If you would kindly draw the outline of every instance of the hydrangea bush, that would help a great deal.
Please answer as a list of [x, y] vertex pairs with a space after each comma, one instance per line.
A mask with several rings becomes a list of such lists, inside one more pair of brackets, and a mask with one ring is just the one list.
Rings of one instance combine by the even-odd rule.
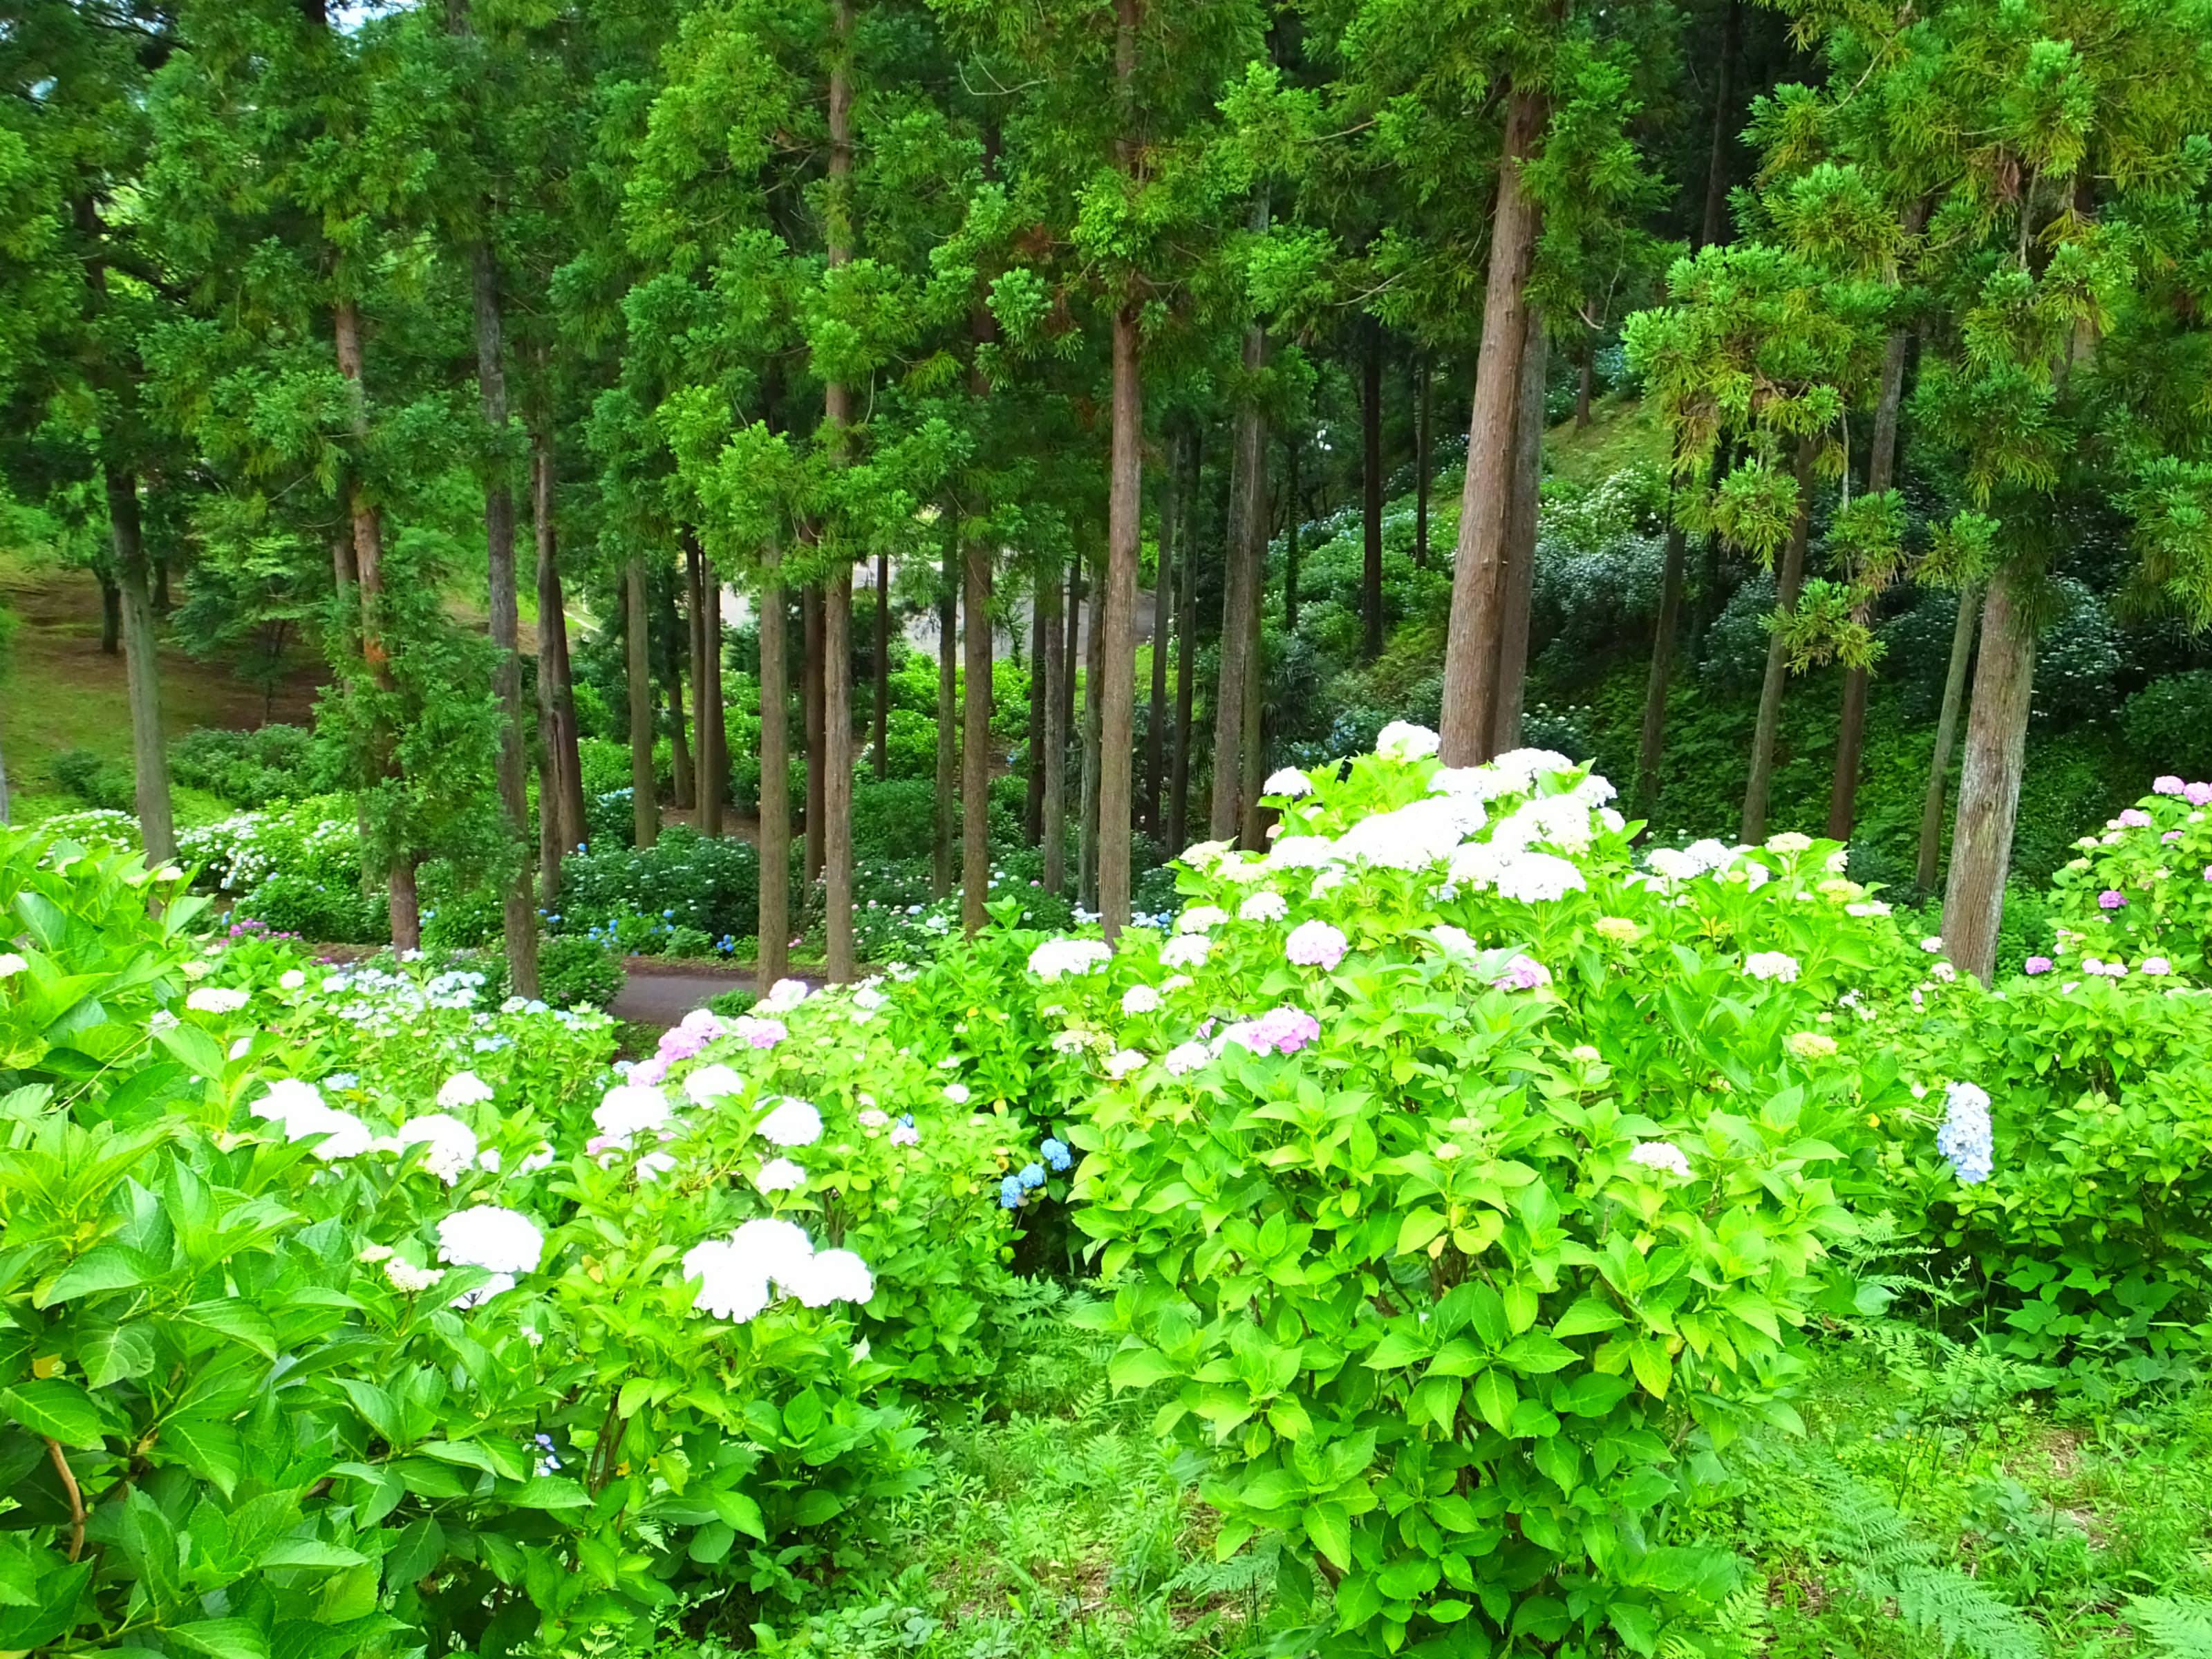
[[1159, 1426], [1208, 1452], [1224, 1553], [1261, 1533], [1280, 1539], [1334, 1586], [1316, 1638], [1328, 1652], [1491, 1652], [1507, 1644], [1618, 1639], [1638, 1652], [1689, 1630], [1730, 1582], [1729, 1565], [1679, 1532], [1682, 1498], [1721, 1477], [1720, 1455], [1748, 1418], [1785, 1420], [1797, 1330], [1820, 1295], [1822, 1252], [1849, 1224], [1841, 1197], [1872, 1181], [1872, 1124], [1914, 1104], [1873, 1027], [1869, 987], [1905, 988], [1922, 970], [1880, 902], [1840, 875], [1840, 848], [1784, 836], [1757, 850], [1705, 843], [1636, 862], [1607, 783], [1551, 753], [1522, 751], [1477, 769], [1438, 767], [1433, 733], [1394, 725], [1369, 755], [1328, 775], [1277, 775], [1280, 830], [1265, 855], [1202, 846], [1188, 855], [1182, 917], [1164, 939], [1131, 932], [1116, 954], [1070, 941], [1038, 949], [1030, 968], [1093, 1071], [1071, 1139], [1081, 1151], [1073, 1213], [1116, 1290], [1103, 1320], [1121, 1339], [1114, 1379], [1160, 1390]]
[[2052, 894], [2057, 938], [2051, 951], [2028, 958], [2028, 973], [2123, 979], [2131, 975], [2212, 981], [2212, 784], [2168, 775], [2155, 779], [2151, 793], [2108, 822], [2101, 833], [2081, 838], [2078, 855], [2053, 876]]

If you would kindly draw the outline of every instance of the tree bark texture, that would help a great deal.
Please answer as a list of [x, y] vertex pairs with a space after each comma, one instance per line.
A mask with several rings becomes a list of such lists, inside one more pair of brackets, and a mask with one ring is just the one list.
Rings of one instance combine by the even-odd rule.
[[1045, 890], [1058, 896], [1066, 888], [1066, 809], [1065, 772], [1067, 737], [1067, 705], [1060, 690], [1066, 679], [1067, 637], [1061, 626], [1064, 592], [1058, 570], [1046, 569], [1038, 577], [1039, 635], [1044, 653], [1032, 672], [1044, 682], [1043, 734], [1041, 756], [1031, 763], [1042, 771], [1039, 827], [1042, 850], [1042, 879]]
[[1046, 668], [1048, 659], [1046, 581], [1041, 570], [1034, 579], [1030, 599], [1030, 678], [1026, 741], [1029, 761], [1026, 766], [1024, 834], [1030, 845], [1042, 843], [1044, 789], [1042, 764], [1048, 703], [1052, 689]]
[[634, 844], [640, 848], [650, 848], [657, 840], [660, 817], [655, 794], [653, 755], [655, 692], [651, 672], [648, 605], [642, 550], [633, 550], [624, 566], [627, 691], [633, 799]]
[[1381, 655], [1383, 643], [1383, 584], [1382, 440], [1382, 343], [1380, 325], [1370, 319], [1364, 325], [1361, 418], [1362, 424], [1363, 571], [1361, 600], [1363, 657], [1370, 662]]
[[[1417, 568], [1425, 568], [1429, 557], [1433, 435], [1432, 414], [1433, 367], [1425, 351], [1418, 359], [1415, 404], [1415, 450], [1416, 453], [1414, 563]], [[1296, 454], [1293, 451], [1292, 479], [1296, 479]]]
[[888, 553], [879, 551], [876, 559], [872, 652], [872, 742], [874, 777], [880, 781], [888, 778], [888, 740], [890, 630], [890, 567]]
[[824, 847], [826, 974], [832, 983], [849, 982], [855, 975], [853, 902], [852, 791], [854, 732], [850, 641], [852, 568], [842, 562], [833, 567], [825, 590], [823, 634], [827, 671], [824, 686]]
[[1181, 483], [1180, 471], [1171, 455], [1163, 472], [1158, 513], [1158, 553], [1151, 635], [1150, 696], [1146, 743], [1145, 825], [1156, 840], [1164, 835], [1168, 744], [1167, 724], [1172, 710], [1169, 699], [1169, 662], [1171, 653], [1176, 556], [1175, 538], [1179, 524], [1177, 493]]
[[713, 561], [702, 551], [703, 617], [700, 630], [701, 653], [695, 664], [695, 675], [701, 688], [703, 722], [699, 728], [700, 766], [702, 781], [700, 792], [700, 832], [706, 836], [719, 837], [724, 834], [729, 763], [722, 672], [721, 592], [720, 579]]
[[990, 613], [992, 556], [990, 545], [980, 537], [969, 537], [964, 545], [963, 607], [965, 678], [962, 750], [961, 802], [963, 822], [963, 927], [971, 939], [986, 923], [990, 877], [988, 818], [993, 697], [993, 637]]
[[1299, 546], [1303, 513], [1303, 500], [1300, 478], [1304, 434], [1293, 430], [1286, 444], [1286, 475], [1285, 550], [1284, 596], [1284, 619], [1285, 634], [1296, 633], [1298, 610]]
[[824, 679], [823, 604], [819, 590], [811, 586], [803, 590], [800, 602], [802, 622], [801, 702], [805, 751], [804, 843], [804, 876], [809, 888], [823, 876], [824, 860], [823, 784], [825, 770], [823, 713]]
[[1519, 373], [1510, 508], [1492, 738], [1492, 753], [1504, 753], [1520, 746], [1530, 628], [1545, 416], [1544, 392], [1548, 356], [1547, 337], [1540, 313], [1533, 307], [1526, 308], [1523, 355]]
[[122, 647], [122, 599], [120, 588], [113, 573], [104, 562], [94, 568], [95, 577], [100, 589], [102, 617], [100, 647], [102, 654], [112, 657], [118, 654]]
[[1666, 537], [1662, 588], [1641, 726], [1634, 808], [1637, 817], [1650, 819], [1658, 798], [1667, 710], [1685, 574], [1687, 534], [1680, 525], [1670, 525]]
[[518, 864], [502, 894], [502, 936], [515, 994], [535, 999], [538, 991], [537, 920], [529, 860], [528, 742], [521, 692], [515, 503], [505, 451], [509, 428], [501, 299], [495, 257], [489, 239], [480, 236], [471, 246], [472, 289], [477, 373], [483, 417], [495, 446], [485, 474], [484, 518], [487, 538], [489, 629], [494, 653], [494, 692], [502, 716], [496, 771], [500, 800]]
[[157, 635], [150, 593], [136, 474], [111, 464], [104, 469], [119, 608], [133, 757], [134, 793], [143, 847], [150, 868], [170, 863], [176, 854], [170, 786], [162, 732]]
[[559, 851], [546, 875], [549, 897], [558, 889], [558, 860], [585, 843], [589, 832], [581, 775], [563, 591], [558, 568], [554, 466], [550, 443], [542, 431], [533, 431], [532, 486], [538, 622], [538, 679], [541, 731], [550, 754], [557, 795], [550, 811], [541, 795], [541, 818], [552, 817]]
[[668, 640], [665, 685], [671, 725], [672, 805], [684, 811], [694, 810], [696, 803], [696, 776], [688, 735], [682, 666], [681, 627], [671, 601], [665, 607], [664, 616]]
[[1917, 852], [1916, 882], [1922, 893], [1930, 892], [1936, 885], [1941, 858], [1949, 769], [1966, 691], [1982, 602], [1978, 587], [1970, 585], [1960, 592], [1922, 817]]
[[1503, 148], [1458, 532], [1443, 684], [1441, 756], [1446, 765], [1470, 765], [1486, 760], [1495, 723], [1496, 665], [1501, 645], [1520, 365], [1525, 354], [1526, 289], [1541, 210], [1522, 185], [1522, 168], [1536, 148], [1547, 117], [1545, 98], [1534, 89], [1517, 88], [1510, 92]]
[[[1249, 712], [1253, 705], [1250, 682], [1261, 672], [1256, 655], [1267, 535], [1267, 422], [1256, 398], [1249, 397], [1235, 410], [1228, 522], [1224, 543], [1224, 575], [1209, 824], [1209, 837], [1226, 842], [1240, 836], [1243, 817], [1241, 793]], [[1255, 324], [1244, 334], [1243, 363], [1247, 384], [1255, 380], [1266, 364], [1268, 343], [1265, 329]]]
[[[1773, 765], [1789, 669], [1786, 644], [1778, 629], [1771, 638], [1753, 741], [1740, 837], [1745, 843], [1758, 844], [1765, 839]], [[1814, 441], [1800, 441], [1795, 468], [1798, 499], [1778, 575], [1777, 612], [1785, 617], [1794, 611], [1802, 588], [1812, 510]]]
[[[1134, 613], [1142, 507], [1141, 452], [1143, 440], [1139, 301], [1133, 293], [1124, 293], [1115, 312], [1111, 342], [1112, 434], [1107, 550], [1100, 646], [1101, 670], [1097, 875], [1102, 929], [1110, 944], [1130, 917], [1132, 819], [1133, 808]], [[1122, 125], [1116, 149], [1119, 165], [1133, 183], [1139, 170], [1134, 92], [1140, 0], [1116, 0], [1116, 89]]]
[[1742, 0], [1729, 0], [1719, 50], [1706, 190], [1698, 246], [1715, 245], [1725, 240], [1729, 169], [1729, 149], [1735, 135], [1733, 79], [1741, 33]]
[[1177, 855], [1188, 843], [1190, 763], [1194, 717], [1196, 623], [1196, 535], [1200, 489], [1200, 433], [1194, 422], [1183, 432], [1182, 461], [1186, 477], [1180, 498], [1182, 522], [1180, 536], [1182, 574], [1176, 598], [1175, 731], [1170, 781], [1168, 853]]
[[[1104, 636], [1098, 611], [1103, 605], [1096, 602], [1084, 640], [1084, 721], [1080, 775], [1078, 887], [1079, 901], [1086, 909], [1097, 910], [1097, 854], [1099, 827], [1100, 742], [1103, 732], [1100, 698], [1103, 678], [1102, 650]], [[1090, 590], [1095, 594], [1103, 592], [1103, 571]]]
[[789, 911], [791, 845], [788, 731], [787, 606], [774, 552], [769, 553], [759, 594], [760, 744], [761, 782], [758, 809], [759, 885], [757, 901], [757, 988], [763, 996], [786, 974], [792, 922]]
[[2001, 568], [1990, 582], [1982, 615], [1982, 640], [1977, 662], [1943, 912], [1942, 934], [1946, 953], [1954, 965], [1987, 981], [1993, 973], [2008, 862], [2022, 778], [2033, 683], [2035, 634], [2029, 608], [2031, 578], [2015, 564]]
[[958, 648], [957, 629], [960, 568], [955, 540], [948, 535], [942, 563], [938, 663], [937, 729], [933, 836], [932, 891], [939, 899], [951, 892], [954, 879], [953, 829], [958, 770], [957, 683]]

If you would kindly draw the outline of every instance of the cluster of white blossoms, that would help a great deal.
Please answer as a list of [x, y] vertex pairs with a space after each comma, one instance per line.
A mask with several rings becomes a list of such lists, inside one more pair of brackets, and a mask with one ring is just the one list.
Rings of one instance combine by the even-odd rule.
[[396, 1150], [420, 1144], [426, 1148], [422, 1166], [449, 1186], [456, 1185], [465, 1173], [477, 1166], [481, 1151], [477, 1135], [469, 1125], [445, 1111], [420, 1115], [401, 1125], [392, 1140]]
[[811, 1145], [820, 1139], [824, 1125], [818, 1109], [811, 1103], [792, 1096], [780, 1099], [756, 1127], [762, 1138], [778, 1146], [788, 1148]]
[[864, 1304], [873, 1296], [874, 1282], [867, 1265], [856, 1253], [843, 1249], [817, 1250], [804, 1230], [793, 1222], [761, 1217], [743, 1223], [726, 1238], [708, 1240], [689, 1249], [681, 1261], [684, 1279], [698, 1282], [695, 1311], [744, 1324], [765, 1310], [777, 1295], [788, 1295], [808, 1307], [821, 1308], [840, 1301]]
[[514, 1287], [519, 1275], [536, 1271], [542, 1259], [545, 1237], [535, 1223], [518, 1212], [495, 1206], [480, 1205], [445, 1215], [438, 1224], [439, 1260], [453, 1265], [481, 1268], [493, 1275], [489, 1282], [475, 1293], [459, 1299], [459, 1304], [471, 1306]]
[[656, 1085], [624, 1082], [607, 1089], [592, 1117], [599, 1141], [608, 1147], [627, 1149], [638, 1134], [666, 1130], [672, 1120], [672, 1109], [665, 1094]]
[[1048, 982], [1067, 976], [1093, 973], [1103, 968], [1111, 957], [1111, 949], [1101, 940], [1072, 938], [1055, 938], [1038, 945], [1029, 958], [1029, 970]]
[[436, 1097], [436, 1103], [442, 1110], [452, 1111], [489, 1102], [494, 1098], [494, 1090], [472, 1071], [463, 1071], [450, 1077], [440, 1089]]
[[253, 1117], [278, 1125], [289, 1142], [321, 1137], [312, 1149], [314, 1156], [325, 1161], [351, 1158], [369, 1152], [375, 1140], [365, 1122], [354, 1114], [330, 1107], [315, 1085], [299, 1079], [280, 1079], [270, 1081], [264, 1095], [247, 1109]]
[[232, 988], [202, 987], [192, 989], [185, 997], [185, 1006], [191, 1011], [220, 1015], [237, 1012], [245, 1008], [250, 1000], [249, 994], [244, 990]]

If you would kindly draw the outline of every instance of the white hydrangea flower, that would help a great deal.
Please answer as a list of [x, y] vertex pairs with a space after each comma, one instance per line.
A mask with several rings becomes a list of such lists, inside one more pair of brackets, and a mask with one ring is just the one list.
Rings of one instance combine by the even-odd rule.
[[185, 1004], [190, 1011], [221, 1015], [236, 1012], [243, 1009], [250, 1000], [246, 991], [231, 988], [202, 987], [189, 992]]
[[1680, 1147], [1668, 1140], [1651, 1140], [1639, 1143], [1630, 1153], [1630, 1162], [1638, 1166], [1670, 1174], [1680, 1179], [1690, 1179], [1692, 1172], [1686, 1156]]
[[1459, 807], [1449, 798], [1429, 797], [1396, 810], [1364, 817], [1350, 827], [1336, 842], [1337, 853], [1342, 859], [1403, 871], [1419, 871], [1447, 859], [1464, 839]]
[[1698, 860], [1683, 849], [1661, 848], [1653, 849], [1646, 855], [1645, 863], [1651, 873], [1667, 881], [1676, 882], [1690, 879], [1700, 874], [1705, 867]]
[[772, 987], [767, 997], [762, 1000], [761, 1007], [775, 1011], [784, 1011], [796, 1006], [810, 995], [811, 990], [804, 981], [794, 978], [787, 978], [777, 981]]
[[444, 1276], [444, 1270], [418, 1266], [394, 1253], [383, 1260], [384, 1275], [393, 1287], [404, 1294], [413, 1295], [434, 1286]]
[[1176, 932], [1180, 933], [1194, 934], [1205, 933], [1229, 921], [1228, 912], [1219, 907], [1209, 904], [1193, 906], [1182, 912], [1176, 921]]
[[414, 1118], [401, 1125], [395, 1138], [401, 1147], [420, 1144], [428, 1146], [422, 1166], [449, 1186], [456, 1184], [463, 1174], [473, 1167], [480, 1152], [477, 1138], [470, 1126], [447, 1113], [437, 1112]]
[[1208, 1050], [1203, 1043], [1194, 1041], [1185, 1042], [1174, 1048], [1164, 1057], [1164, 1065], [1170, 1075], [1182, 1076], [1204, 1066], [1210, 1057]]
[[869, 1267], [860, 1256], [849, 1249], [834, 1249], [814, 1253], [787, 1288], [794, 1297], [808, 1307], [822, 1308], [841, 1301], [862, 1305], [872, 1298], [874, 1281]]
[[1375, 751], [1378, 756], [1403, 762], [1416, 761], [1433, 757], [1440, 749], [1440, 737], [1432, 730], [1412, 722], [1392, 721], [1382, 727], [1377, 737]]
[[1231, 843], [1226, 841], [1209, 841], [1194, 844], [1185, 850], [1182, 861], [1194, 870], [1203, 872], [1208, 870], [1231, 849]]
[[1520, 852], [1500, 861], [1494, 879], [1499, 896], [1517, 902], [1539, 903], [1554, 902], [1571, 891], [1586, 890], [1586, 881], [1580, 869], [1566, 859], [1544, 853]]
[[1281, 894], [1270, 890], [1264, 890], [1249, 895], [1239, 906], [1238, 915], [1240, 920], [1249, 922], [1267, 923], [1283, 920], [1289, 914], [1287, 902]]
[[1266, 795], [1297, 799], [1310, 793], [1313, 788], [1312, 781], [1306, 774], [1295, 767], [1286, 767], [1279, 769], [1268, 776], [1263, 784], [1261, 793]]
[[278, 982], [280, 989], [289, 992], [301, 990], [306, 985], [306, 974], [301, 970], [296, 969], [288, 970], [280, 976]]
[[811, 1103], [797, 1097], [785, 1097], [757, 1126], [757, 1133], [771, 1144], [785, 1147], [804, 1146], [819, 1140], [823, 1132], [823, 1120], [817, 1109]]
[[1781, 856], [1793, 856], [1808, 851], [1813, 844], [1810, 837], [1800, 832], [1781, 832], [1768, 837], [1765, 843], [1766, 849]]
[[1334, 841], [1328, 837], [1308, 834], [1279, 836], [1271, 847], [1265, 860], [1267, 868], [1276, 871], [1325, 867], [1334, 863], [1339, 856]]
[[1102, 969], [1110, 958], [1111, 949], [1101, 940], [1056, 937], [1040, 945], [1032, 951], [1028, 966], [1031, 972], [1048, 983], [1072, 975], [1089, 974]]
[[442, 1217], [437, 1224], [440, 1260], [453, 1265], [480, 1267], [495, 1273], [517, 1274], [536, 1271], [543, 1256], [544, 1235], [530, 1218], [513, 1210], [492, 1205], [480, 1205]]
[[1737, 855], [1737, 850], [1715, 838], [1707, 837], [1693, 842], [1685, 850], [1689, 857], [1697, 862], [1701, 871], [1720, 870], [1732, 863]]
[[1800, 964], [1794, 957], [1781, 951], [1753, 952], [1745, 958], [1744, 971], [1752, 977], [1764, 981], [1793, 982], [1799, 977]]
[[493, 1089], [471, 1071], [463, 1071], [449, 1078], [441, 1087], [435, 1097], [438, 1107], [448, 1111], [489, 1101], [495, 1097]]
[[1161, 1004], [1161, 993], [1152, 986], [1140, 984], [1131, 988], [1125, 992], [1121, 1000], [1121, 1012], [1127, 1016], [1137, 1016], [1154, 1012]]
[[714, 1062], [694, 1070], [684, 1079], [683, 1087], [686, 1096], [695, 1105], [705, 1108], [718, 1101], [743, 1093], [747, 1085], [744, 1078], [726, 1064]]
[[27, 972], [28, 969], [27, 960], [21, 955], [15, 952], [0, 953], [0, 979], [5, 979]]
[[638, 1133], [662, 1130], [673, 1117], [670, 1103], [661, 1089], [651, 1085], [624, 1083], [614, 1085], [603, 1093], [601, 1103], [592, 1113], [592, 1123], [601, 1135], [624, 1146]]
[[1522, 748], [1498, 756], [1490, 763], [1501, 775], [1527, 781], [1525, 785], [1532, 785], [1537, 781], [1574, 769], [1574, 763], [1559, 752], [1544, 749]]
[[1172, 969], [1194, 969], [1205, 966], [1210, 951], [1210, 946], [1206, 938], [1198, 934], [1184, 934], [1170, 939], [1162, 946], [1159, 959], [1162, 965]]
[[971, 1090], [965, 1084], [956, 1081], [945, 1085], [941, 1091], [944, 1098], [952, 1104], [963, 1105], [969, 1103], [971, 1098]]
[[794, 1190], [804, 1188], [807, 1179], [806, 1171], [794, 1161], [786, 1158], [777, 1157], [766, 1161], [754, 1177], [755, 1185], [764, 1195]]
[[1105, 1069], [1110, 1079], [1119, 1081], [1139, 1069], [1146, 1063], [1147, 1056], [1135, 1049], [1124, 1048], [1116, 1051], [1109, 1056], [1105, 1062]]

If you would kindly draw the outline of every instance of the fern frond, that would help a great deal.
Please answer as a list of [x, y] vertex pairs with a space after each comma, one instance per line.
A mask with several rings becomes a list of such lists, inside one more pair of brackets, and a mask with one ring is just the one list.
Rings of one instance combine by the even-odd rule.
[[2212, 1601], [2185, 1596], [2131, 1597], [2127, 1619], [2148, 1638], [2150, 1653], [2157, 1659], [2212, 1659]]

